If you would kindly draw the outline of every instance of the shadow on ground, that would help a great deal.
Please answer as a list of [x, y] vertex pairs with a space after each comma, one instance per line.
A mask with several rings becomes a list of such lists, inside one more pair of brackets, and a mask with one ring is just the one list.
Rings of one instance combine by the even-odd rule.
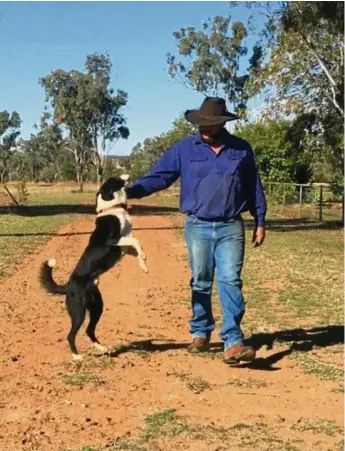
[[272, 371], [278, 369], [271, 367], [284, 357], [295, 351], [300, 352], [309, 352], [315, 347], [328, 347], [339, 344], [344, 344], [344, 325], [330, 325], [323, 327], [317, 327], [310, 329], [296, 329], [279, 331], [271, 333], [262, 333], [254, 334], [248, 341], [257, 351], [265, 346], [267, 350], [273, 349], [274, 343], [285, 343], [289, 344], [289, 348], [271, 355], [266, 358], [258, 358], [248, 366], [255, 369]]
[[67, 214], [95, 214], [95, 206], [87, 204], [57, 204], [55, 205], [40, 205], [24, 206], [16, 207], [0, 206], [0, 214], [2, 215], [11, 214], [19, 216], [28, 217], [52, 216], [56, 215]]
[[[323, 327], [317, 327], [309, 329], [300, 329], [285, 330], [268, 333], [264, 333], [254, 334], [245, 344], [251, 344], [257, 351], [264, 347], [268, 350], [273, 349], [274, 343], [285, 343], [289, 345], [287, 349], [273, 354], [265, 358], [257, 358], [253, 363], [242, 365], [254, 369], [270, 371], [275, 371], [280, 369], [272, 366], [286, 356], [290, 354], [294, 351], [305, 352], [311, 351], [315, 347], [327, 347], [344, 343], [344, 325], [331, 325]], [[110, 354], [111, 357], [116, 357], [123, 353], [142, 351], [155, 353], [156, 352], [164, 352], [174, 350], [186, 350], [189, 343], [180, 343], [173, 341], [159, 342], [162, 340], [149, 339], [151, 340], [137, 341], [121, 346]], [[222, 343], [212, 343], [211, 346], [210, 354], [221, 353], [223, 348]]]

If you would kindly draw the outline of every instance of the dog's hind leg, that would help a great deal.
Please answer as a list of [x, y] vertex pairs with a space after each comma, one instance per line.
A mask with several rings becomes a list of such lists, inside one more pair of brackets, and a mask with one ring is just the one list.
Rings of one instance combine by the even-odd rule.
[[72, 352], [72, 356], [74, 360], [82, 360], [82, 356], [78, 352], [75, 341], [76, 341], [76, 336], [79, 330], [85, 319], [86, 311], [86, 307], [84, 304], [80, 305], [79, 303], [77, 309], [75, 300], [71, 301], [68, 295], [66, 299], [67, 308], [71, 318], [71, 328], [67, 338]]
[[86, 313], [86, 309], [83, 310], [83, 311], [73, 315], [71, 318], [72, 322], [71, 329], [69, 333], [67, 338], [72, 352], [72, 356], [74, 360], [82, 360], [82, 357], [78, 352], [75, 341], [76, 340], [76, 336], [80, 328], [84, 321]]
[[98, 323], [103, 312], [103, 300], [100, 292], [97, 286], [93, 286], [91, 290], [90, 290], [87, 308], [90, 314], [90, 321], [88, 326], [86, 330], [86, 333], [92, 342], [93, 346], [100, 352], [105, 353], [108, 351], [107, 348], [101, 345], [96, 337], [95, 332], [96, 327]]

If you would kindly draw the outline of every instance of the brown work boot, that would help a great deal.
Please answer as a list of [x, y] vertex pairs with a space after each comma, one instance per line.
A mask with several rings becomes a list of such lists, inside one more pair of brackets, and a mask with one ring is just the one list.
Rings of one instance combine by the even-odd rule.
[[241, 342], [228, 348], [224, 352], [224, 363], [231, 365], [236, 365], [241, 362], [252, 362], [255, 358], [255, 350], [250, 346], [244, 346]]
[[190, 353], [195, 353], [208, 352], [210, 349], [209, 344], [209, 340], [208, 338], [198, 337], [194, 337], [192, 343], [187, 347], [187, 351]]

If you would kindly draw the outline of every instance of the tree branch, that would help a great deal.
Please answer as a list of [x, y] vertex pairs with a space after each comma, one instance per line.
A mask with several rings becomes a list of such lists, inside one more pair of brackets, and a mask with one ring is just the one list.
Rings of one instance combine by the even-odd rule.
[[[297, 32], [301, 37], [307, 47], [315, 57], [330, 83], [330, 86], [333, 96], [332, 102], [335, 107], [342, 115], [344, 118], [344, 112], [336, 100], [336, 94], [335, 89], [337, 85], [334, 79], [328, 70], [322, 59], [318, 54], [315, 47], [312, 42], [310, 42], [305, 34], [302, 30], [302, 24], [300, 24]], [[298, 15], [302, 22], [302, 17], [301, 12], [298, 6], [298, 2], [291, 2], [290, 4], [292, 8], [294, 8]]]

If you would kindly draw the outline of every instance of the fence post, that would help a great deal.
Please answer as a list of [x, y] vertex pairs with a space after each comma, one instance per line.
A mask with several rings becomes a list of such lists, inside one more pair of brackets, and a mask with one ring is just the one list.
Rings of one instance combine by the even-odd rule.
[[285, 213], [285, 209], [286, 197], [286, 185], [287, 184], [283, 183], [283, 213]]
[[303, 191], [303, 187], [304, 186], [300, 185], [299, 196], [299, 216], [300, 220], [302, 216], [302, 205]]
[[271, 182], [268, 183], [269, 191], [269, 195], [268, 196], [270, 200], [271, 198]]
[[319, 208], [319, 221], [322, 222], [323, 218], [322, 210], [323, 198], [323, 186], [320, 186], [320, 191]]

